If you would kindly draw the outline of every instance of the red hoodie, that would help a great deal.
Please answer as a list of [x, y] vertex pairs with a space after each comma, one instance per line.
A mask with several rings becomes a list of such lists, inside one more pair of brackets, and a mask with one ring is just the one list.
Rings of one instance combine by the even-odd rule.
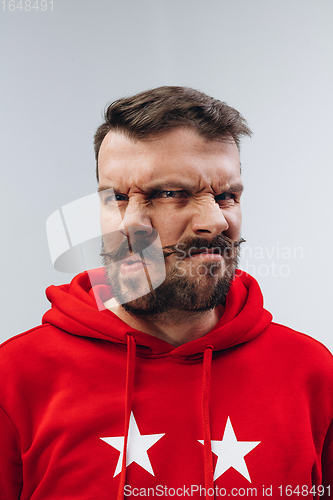
[[[333, 359], [328, 350], [312, 338], [271, 322], [271, 315], [263, 307], [262, 295], [256, 280], [239, 271], [229, 291], [224, 316], [207, 335], [178, 347], [131, 328], [108, 310], [98, 310], [87, 272], [80, 274], [68, 285], [49, 287], [46, 292], [53, 308], [43, 316], [43, 324], [4, 343], [1, 350], [0, 365], [0, 499], [96, 500], [128, 498], [212, 498], [241, 496], [283, 498], [333, 498], [333, 442], [331, 421], [333, 416]], [[102, 270], [95, 270], [96, 289], [104, 302], [109, 297]]]

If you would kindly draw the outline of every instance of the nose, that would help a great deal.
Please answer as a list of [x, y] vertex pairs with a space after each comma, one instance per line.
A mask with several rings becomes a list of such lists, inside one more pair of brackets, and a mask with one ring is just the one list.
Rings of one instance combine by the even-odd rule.
[[228, 230], [229, 225], [225, 217], [221, 208], [215, 201], [211, 201], [204, 204], [192, 218], [192, 230], [196, 235], [214, 238], [214, 237], [223, 232]]
[[144, 208], [140, 207], [138, 203], [129, 203], [126, 209], [121, 222], [119, 226], [118, 230], [131, 239], [144, 238], [150, 236], [153, 232], [153, 228], [150, 219], [145, 212]]

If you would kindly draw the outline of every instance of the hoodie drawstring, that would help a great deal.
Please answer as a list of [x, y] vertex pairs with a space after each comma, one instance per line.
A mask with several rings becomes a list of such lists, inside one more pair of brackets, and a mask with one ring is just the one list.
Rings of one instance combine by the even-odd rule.
[[[204, 476], [206, 495], [206, 500], [211, 500], [215, 498], [215, 494], [211, 495], [210, 492], [214, 492], [213, 465], [210, 428], [209, 407], [210, 380], [211, 374], [211, 366], [213, 347], [208, 345], [205, 349], [203, 359], [203, 375], [202, 398], [203, 431], [204, 435]], [[127, 338], [127, 353], [126, 376], [125, 401], [125, 417], [124, 438], [122, 466], [118, 491], [117, 500], [124, 500], [124, 491], [126, 476], [126, 468], [127, 448], [130, 418], [132, 405], [135, 365], [136, 349], [136, 345], [134, 337], [128, 333]]]
[[202, 398], [203, 429], [204, 433], [204, 476], [206, 496], [205, 495], [206, 500], [210, 500], [215, 497], [215, 494], [209, 495], [210, 492], [214, 491], [213, 466], [213, 462], [211, 446], [210, 420], [209, 415], [209, 396], [210, 388], [211, 366], [213, 347], [211, 346], [207, 346], [204, 351], [203, 362], [203, 375]]
[[126, 376], [125, 401], [125, 417], [124, 440], [123, 451], [122, 466], [118, 491], [117, 500], [124, 500], [124, 491], [126, 475], [126, 468], [127, 448], [129, 428], [130, 419], [132, 404], [133, 394], [134, 376], [135, 368], [136, 346], [135, 340], [133, 336], [127, 333], [127, 353]]

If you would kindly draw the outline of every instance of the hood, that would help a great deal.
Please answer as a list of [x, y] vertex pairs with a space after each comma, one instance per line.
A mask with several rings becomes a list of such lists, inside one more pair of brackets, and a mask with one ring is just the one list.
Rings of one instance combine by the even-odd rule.
[[238, 269], [229, 291], [223, 316], [211, 331], [203, 337], [180, 346], [175, 347], [164, 341], [130, 327], [108, 309], [99, 310], [96, 303], [96, 297], [103, 303], [112, 297], [110, 290], [106, 282], [103, 267], [95, 270], [78, 274], [70, 284], [47, 287], [46, 294], [52, 305], [51, 309], [44, 314], [42, 322], [51, 324], [71, 334], [107, 340], [116, 344], [122, 344], [126, 347], [128, 333], [135, 338], [137, 354], [149, 354], [156, 356], [161, 354], [190, 359], [202, 357], [206, 347], [210, 345], [213, 351], [219, 351], [249, 341], [257, 336], [270, 324], [272, 317], [270, 313], [263, 308], [263, 297], [258, 284], [254, 278]]
[[141, 354], [153, 356], [166, 355], [179, 358], [183, 361], [202, 360], [202, 415], [204, 454], [204, 478], [207, 500], [212, 498], [208, 492], [214, 490], [213, 463], [211, 443], [209, 398], [212, 360], [215, 352], [249, 341], [259, 335], [270, 323], [273, 316], [263, 308], [263, 298], [258, 284], [252, 277], [238, 270], [229, 291], [223, 316], [213, 329], [203, 337], [177, 347], [172, 346], [166, 342], [132, 328], [110, 311], [101, 307], [103, 302], [111, 298], [109, 288], [106, 282], [103, 268], [77, 275], [69, 285], [52, 286], [47, 289], [46, 293], [53, 306], [43, 317], [43, 323], [49, 323], [71, 334], [107, 340], [125, 347], [127, 351], [126, 374], [124, 402], [124, 436], [123, 453], [117, 500], [123, 500], [126, 481], [127, 448], [134, 387], [136, 356]]

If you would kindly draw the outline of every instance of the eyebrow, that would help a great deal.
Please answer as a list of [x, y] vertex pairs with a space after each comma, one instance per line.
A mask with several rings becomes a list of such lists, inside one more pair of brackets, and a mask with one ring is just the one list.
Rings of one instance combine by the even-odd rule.
[[103, 191], [111, 189], [114, 190], [114, 188], [110, 186], [99, 186], [97, 192], [99, 193]]
[[[151, 192], [154, 191], [160, 191], [176, 189], [180, 190], [191, 191], [194, 189], [194, 185], [191, 183], [183, 183], [170, 181], [152, 185], [146, 189]], [[231, 193], [239, 193], [243, 192], [244, 188], [242, 184], [233, 184], [228, 188], [223, 190], [220, 194], [224, 192]], [[106, 190], [110, 190], [110, 189], [114, 190], [114, 188], [110, 186], [103, 186], [103, 185], [98, 188], [97, 192], [99, 193]]]
[[[170, 181], [168, 182], [164, 182], [155, 184], [154, 182], [146, 187], [146, 190], [150, 192], [157, 191], [170, 190], [175, 189], [192, 191], [194, 188], [194, 184], [192, 183], [180, 182], [174, 181]], [[100, 192], [111, 189], [115, 190], [115, 187], [102, 185], [98, 188], [97, 192]]]
[[[195, 190], [195, 184], [191, 183], [175, 181], [169, 181], [171, 182], [166, 182], [155, 184], [150, 185], [147, 189], [150, 191], [159, 191], [170, 190], [174, 189], [183, 190], [191, 192], [191, 191]], [[241, 184], [234, 184], [227, 188], [221, 191], [224, 192], [229, 192], [240, 193], [244, 190], [244, 186]]]
[[234, 192], [232, 193], [239, 192], [243, 192], [244, 188], [245, 187], [241, 184], [234, 184], [236, 185], [232, 185], [227, 189], [222, 192]]

